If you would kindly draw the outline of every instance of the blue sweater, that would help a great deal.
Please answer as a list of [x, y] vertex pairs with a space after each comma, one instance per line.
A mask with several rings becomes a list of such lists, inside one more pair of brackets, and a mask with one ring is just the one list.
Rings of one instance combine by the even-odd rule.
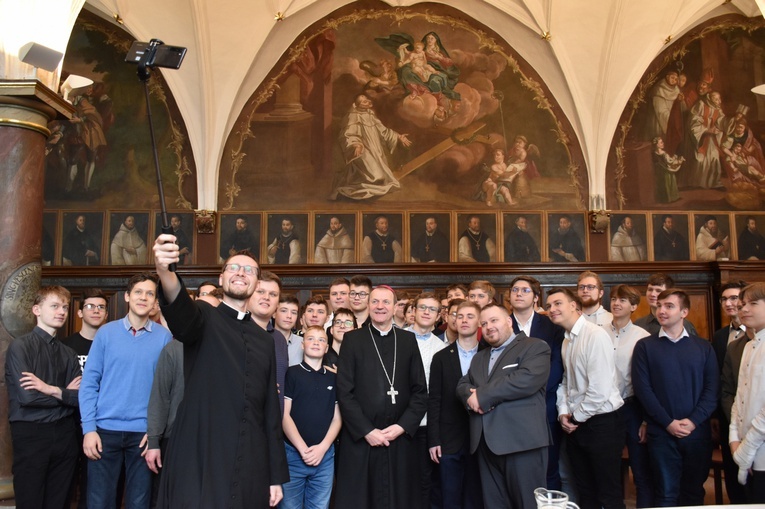
[[98, 428], [112, 431], [147, 432], [147, 410], [155, 367], [162, 349], [172, 338], [171, 333], [161, 325], [150, 321], [134, 337], [126, 317], [101, 326], [94, 339], [80, 386], [79, 399], [83, 433], [94, 431]]
[[695, 336], [686, 337], [673, 344], [668, 338], [653, 335], [639, 341], [634, 348], [632, 363], [632, 380], [635, 393], [644, 408], [650, 432], [666, 431], [666, 427], [674, 420], [689, 419], [696, 425], [696, 429], [688, 436], [691, 438], [710, 438], [710, 426], [709, 419], [716, 409], [719, 386], [719, 376], [716, 359], [712, 346], [708, 341]]

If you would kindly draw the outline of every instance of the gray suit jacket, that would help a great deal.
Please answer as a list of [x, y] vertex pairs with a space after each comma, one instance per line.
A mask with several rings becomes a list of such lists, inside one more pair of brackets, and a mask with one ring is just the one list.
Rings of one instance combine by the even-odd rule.
[[477, 353], [473, 359], [467, 375], [462, 378], [457, 387], [457, 396], [466, 405], [471, 394], [470, 389], [476, 387], [479, 403], [485, 414], [470, 412], [470, 450], [472, 454], [477, 450], [482, 434], [491, 452], [499, 456], [549, 446], [551, 441], [546, 415], [545, 391], [550, 369], [550, 349], [545, 341], [535, 338], [529, 338], [521, 331], [505, 349], [495, 363], [490, 374], [488, 370], [491, 347]]

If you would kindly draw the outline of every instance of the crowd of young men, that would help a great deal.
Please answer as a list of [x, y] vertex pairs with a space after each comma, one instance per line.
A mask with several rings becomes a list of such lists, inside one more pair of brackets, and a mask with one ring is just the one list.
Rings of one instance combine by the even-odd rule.
[[[620, 464], [625, 443], [637, 490], [637, 507], [702, 505], [712, 452], [714, 422], [725, 428], [723, 445], [730, 501], [765, 503], [765, 355], [759, 345], [765, 337], [765, 283], [729, 283], [722, 288], [721, 305], [732, 323], [715, 334], [714, 343], [698, 337], [688, 318], [690, 299], [666, 274], [651, 275], [645, 292], [651, 313], [632, 323], [642, 296], [633, 288], [621, 284], [610, 289], [610, 312], [602, 305], [605, 289], [597, 273], [582, 272], [575, 288], [557, 287], [545, 291], [533, 276], [516, 276], [500, 304], [489, 281], [450, 285], [444, 296], [426, 292], [410, 297], [360, 275], [331, 282], [327, 299], [314, 295], [301, 306], [296, 296], [283, 293], [279, 277], [261, 268], [248, 251], [234, 253], [225, 261], [218, 282], [199, 284], [198, 301], [191, 298], [182, 279], [168, 268], [182, 256], [171, 235], [161, 235], [153, 247], [157, 273], [133, 276], [124, 295], [128, 315], [104, 325], [108, 303], [102, 292], [86, 292], [80, 306], [81, 331], [64, 341], [55, 338], [68, 314], [70, 294], [61, 287], [42, 288], [33, 307], [38, 327], [12, 343], [5, 358], [14, 458], [14, 486], [19, 507], [65, 507], [81, 449], [87, 459], [79, 499], [91, 507], [111, 507], [124, 497], [125, 507], [328, 507], [333, 489], [336, 508], [427, 508], [533, 507], [535, 487], [563, 490], [584, 509], [625, 507]], [[413, 309], [413, 320], [407, 325], [405, 308]], [[159, 324], [159, 307], [168, 327]]]

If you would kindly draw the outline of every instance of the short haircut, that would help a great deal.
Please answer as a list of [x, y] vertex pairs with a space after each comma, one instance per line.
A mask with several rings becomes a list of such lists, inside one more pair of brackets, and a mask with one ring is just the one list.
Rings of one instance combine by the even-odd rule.
[[413, 299], [414, 305], [418, 306], [420, 301], [423, 300], [428, 299], [432, 299], [438, 301], [440, 304], [440, 300], [437, 297], [435, 293], [431, 292], [422, 292]]
[[204, 286], [212, 286], [219, 289], [219, 285], [217, 281], [207, 280], [200, 283], [197, 288], [200, 288]]
[[305, 313], [309, 305], [320, 305], [324, 307], [327, 314], [329, 314], [329, 303], [325, 300], [323, 296], [319, 295], [314, 295], [308, 299], [305, 303], [302, 309], [302, 313]]
[[215, 288], [215, 289], [210, 292], [209, 292], [208, 296], [211, 296], [218, 299], [219, 300], [223, 300], [224, 296], [224, 293], [222, 288]]
[[480, 311], [482, 312], [490, 309], [495, 308], [502, 310], [502, 311], [505, 315], [509, 317], [510, 313], [505, 307], [498, 304], [494, 302], [489, 302], [489, 303], [482, 307]]
[[334, 312], [333, 326], [334, 324], [334, 319], [335, 319], [340, 315], [344, 315], [349, 316], [352, 321], [353, 321], [353, 325], [354, 329], [358, 327], [357, 321], [355, 315], [352, 310], [351, 310], [347, 308], [340, 308]]
[[482, 290], [488, 294], [490, 300], [493, 299], [496, 293], [495, 287], [488, 281], [484, 280], [476, 280], [469, 285], [468, 294], [470, 290]]
[[296, 305], [298, 309], [300, 309], [300, 305], [299, 301], [295, 295], [290, 293], [284, 293], [280, 295], [279, 300], [279, 304], [283, 304], [285, 303], [292, 304]]
[[542, 297], [542, 290], [540, 282], [534, 277], [525, 275], [521, 275], [514, 278], [510, 285], [511, 290], [520, 281], [528, 283], [532, 290], [535, 296], [537, 296], [540, 300]]
[[635, 288], [625, 284], [620, 284], [613, 287], [610, 292], [611, 299], [618, 298], [623, 298], [628, 300], [631, 305], [640, 305], [641, 295]]
[[598, 274], [594, 272], [590, 271], [583, 271], [579, 276], [577, 282], [581, 282], [584, 278], [595, 278], [599, 291], [604, 289], [602, 281]]
[[658, 295], [657, 300], [659, 301], [664, 300], [674, 295], [678, 296], [680, 303], [681, 309], [690, 309], [690, 299], [688, 295], [685, 291], [678, 288], [667, 288]]
[[670, 288], [674, 287], [674, 281], [669, 275], [662, 273], [655, 273], [648, 277], [647, 285], [660, 286], [665, 286], [665, 288]]
[[409, 309], [414, 308], [415, 306], [415, 302], [410, 300], [406, 305], [404, 309], [404, 314], [408, 313]]
[[756, 218], [752, 215], [747, 215], [745, 219], [746, 224], [747, 223], [751, 220], [756, 222]]
[[467, 302], [471, 302], [472, 304], [472, 301], [468, 301], [467, 299], [458, 298], [454, 298], [448, 301], [448, 307], [447, 311], [449, 311], [455, 306], [459, 307], [462, 303]]
[[[479, 315], [482, 310], [480, 305], [472, 301], [466, 300], [461, 299], [457, 307], [457, 312], [462, 309], [467, 308], [473, 308]], [[452, 302], [456, 302], [456, 298], [455, 300]]]
[[98, 288], [87, 288], [83, 290], [83, 295], [82, 299], [79, 303], [79, 308], [80, 310], [84, 309], [85, 301], [92, 298], [98, 298], [102, 299], [107, 302], [109, 302], [102, 290]]
[[468, 223], [474, 218], [479, 220], [480, 222], [480, 216], [477, 214], [470, 214], [469, 216], [468, 214], [467, 221]]
[[621, 223], [621, 225], [624, 225], [627, 219], [631, 219], [630, 220], [633, 218], [629, 215], [625, 215], [622, 220]]
[[268, 281], [277, 283], [280, 293], [282, 290], [282, 284], [280, 279], [277, 275], [270, 271], [265, 270], [261, 271], [258, 280], [261, 281]]
[[577, 293], [566, 287], [555, 287], [547, 291], [547, 296], [548, 300], [553, 294], [562, 293], [566, 296], [568, 300], [576, 303], [576, 308], [581, 311], [583, 304], [581, 299]]
[[[236, 256], [245, 256], [250, 258], [254, 260], [258, 265], [258, 260], [256, 256], [248, 249], [244, 249], [238, 251], [232, 255], [227, 258], [221, 268], [221, 273], [223, 272], [230, 259]], [[258, 273], [260, 270], [258, 266]]]
[[67, 303], [71, 300], [71, 293], [65, 288], [62, 286], [56, 285], [54, 286], [49, 286], [41, 287], [38, 291], [34, 300], [33, 305], [38, 305], [42, 303], [47, 297], [52, 296], [58, 297], [62, 300]]
[[408, 300], [410, 297], [408, 293], [404, 290], [396, 290], [395, 292], [396, 300], [399, 301], [404, 300]]
[[721, 293], [729, 289], [744, 289], [749, 284], [741, 280], [737, 281], [731, 280], [722, 285], [720, 289]]
[[448, 286], [446, 290], [447, 295], [450, 291], [457, 290], [458, 290], [462, 291], [463, 295], [467, 296], [468, 292], [468, 291], [467, 287], [463, 284], [459, 283], [455, 283]]
[[744, 301], [749, 302], [760, 300], [765, 300], [765, 283], [761, 282], [756, 282], [758, 283], [753, 283], [744, 287], [739, 295], [739, 301], [742, 302]]
[[130, 293], [135, 285], [142, 282], [147, 281], [152, 281], [157, 287], [159, 283], [158, 278], [156, 274], [147, 272], [143, 272], [135, 275], [130, 278], [127, 285], [127, 293]]
[[325, 338], [328, 337], [327, 333], [323, 326], [319, 325], [314, 325], [307, 327], [304, 331], [304, 339], [310, 331], [317, 331], [321, 332], [324, 336]]
[[173, 218], [177, 218], [179, 222], [182, 222], [182, 217], [178, 214], [173, 214], [169, 217], [172, 219]]
[[672, 219], [673, 219], [673, 215], [669, 214], [663, 214], [661, 220], [662, 218], [662, 225], [666, 220], [667, 218]]
[[570, 222], [571, 222], [571, 216], [568, 214], [561, 214], [559, 218], [559, 222], [560, 220], [561, 219], [565, 219]]
[[243, 220], [245, 222], [249, 221], [248, 220], [246, 216], [242, 215], [237, 215], [235, 219], [238, 220]]
[[372, 281], [367, 276], [361, 275], [356, 275], [351, 278], [349, 282], [349, 286], [364, 286], [370, 289], [370, 292], [373, 287]]
[[717, 221], [717, 219], [715, 215], [713, 215], [709, 214], [709, 215], [704, 216], [703, 222], [705, 224], [710, 221], [712, 220]]
[[348, 279], [344, 278], [336, 278], [330, 283], [329, 287], [330, 291], [332, 287], [342, 285], [346, 285], [350, 287], [350, 282]]

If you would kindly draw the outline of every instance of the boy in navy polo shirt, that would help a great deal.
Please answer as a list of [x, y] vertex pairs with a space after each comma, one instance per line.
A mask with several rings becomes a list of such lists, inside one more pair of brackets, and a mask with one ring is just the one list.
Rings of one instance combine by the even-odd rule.
[[279, 507], [285, 509], [328, 508], [332, 488], [334, 469], [334, 442], [341, 428], [341, 419], [336, 397], [335, 374], [322, 366], [322, 360], [328, 349], [328, 338], [323, 326], [310, 326], [305, 331], [303, 342], [304, 358], [303, 362], [288, 369], [285, 381], [285, 398], [283, 428], [286, 439], [285, 444], [291, 481], [283, 485], [284, 497]]

